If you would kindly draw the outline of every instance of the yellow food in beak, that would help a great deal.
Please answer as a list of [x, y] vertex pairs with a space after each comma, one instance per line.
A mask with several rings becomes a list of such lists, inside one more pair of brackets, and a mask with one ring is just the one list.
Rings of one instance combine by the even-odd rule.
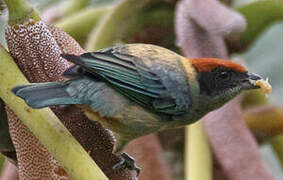
[[260, 91], [265, 94], [268, 94], [272, 92], [272, 86], [269, 84], [268, 79], [268, 77], [265, 81], [264, 79], [257, 80], [253, 82], [252, 82], [255, 86], [259, 86], [260, 87]]

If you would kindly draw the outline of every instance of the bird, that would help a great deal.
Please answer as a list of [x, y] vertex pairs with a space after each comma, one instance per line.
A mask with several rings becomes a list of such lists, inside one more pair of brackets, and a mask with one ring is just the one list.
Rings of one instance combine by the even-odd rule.
[[124, 44], [106, 48], [93, 52], [88, 52], [81, 55], [63, 54], [61, 56], [74, 64], [62, 74], [68, 79], [63, 82], [56, 82], [34, 83], [16, 86], [12, 89], [13, 93], [23, 99], [31, 108], [42, 108], [57, 105], [75, 105], [82, 109], [91, 120], [98, 121], [107, 129], [111, 130], [115, 138], [113, 153], [121, 157], [121, 161], [113, 166], [114, 171], [125, 168], [139, 172], [139, 168], [132, 157], [123, 151], [124, 147], [135, 138], [166, 129], [181, 127], [196, 122], [209, 112], [220, 107], [244, 90], [261, 88], [253, 83], [264, 78], [254, 73], [248, 72], [244, 66], [228, 60], [212, 58], [186, 58], [168, 49], [155, 45], [138, 43], [140, 44]]

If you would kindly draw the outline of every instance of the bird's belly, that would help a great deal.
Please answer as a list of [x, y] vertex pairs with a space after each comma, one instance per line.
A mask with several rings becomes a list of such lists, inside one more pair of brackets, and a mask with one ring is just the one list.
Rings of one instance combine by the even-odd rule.
[[162, 128], [163, 124], [159, 117], [156, 115], [147, 111], [146, 112], [143, 108], [134, 105], [126, 107], [120, 112], [115, 115], [116, 116], [108, 117], [101, 117], [98, 112], [93, 111], [90, 107], [82, 105], [79, 106], [82, 108], [89, 119], [100, 122], [106, 129], [109, 129], [114, 132], [125, 138], [131, 139], [158, 131]]

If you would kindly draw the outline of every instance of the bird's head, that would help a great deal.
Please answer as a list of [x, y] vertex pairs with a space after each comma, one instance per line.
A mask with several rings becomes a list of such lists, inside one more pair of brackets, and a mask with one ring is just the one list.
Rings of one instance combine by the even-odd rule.
[[203, 103], [210, 105], [214, 108], [219, 107], [231, 99], [244, 90], [261, 88], [254, 82], [262, 79], [262, 77], [256, 74], [248, 72], [245, 67], [239, 64], [226, 60], [210, 58], [201, 58], [199, 59], [191, 59], [191, 62], [196, 71], [196, 79], [197, 79], [200, 91], [200, 97]]

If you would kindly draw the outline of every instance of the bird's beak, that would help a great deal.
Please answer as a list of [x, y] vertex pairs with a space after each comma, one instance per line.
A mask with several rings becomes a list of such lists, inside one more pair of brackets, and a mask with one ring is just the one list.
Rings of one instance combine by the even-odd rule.
[[262, 77], [258, 75], [253, 73], [248, 72], [244, 75], [246, 75], [244, 79], [243, 81], [242, 79], [242, 82], [244, 89], [254, 89], [261, 88], [257, 85], [255, 85], [256, 83], [256, 81], [263, 79]]

